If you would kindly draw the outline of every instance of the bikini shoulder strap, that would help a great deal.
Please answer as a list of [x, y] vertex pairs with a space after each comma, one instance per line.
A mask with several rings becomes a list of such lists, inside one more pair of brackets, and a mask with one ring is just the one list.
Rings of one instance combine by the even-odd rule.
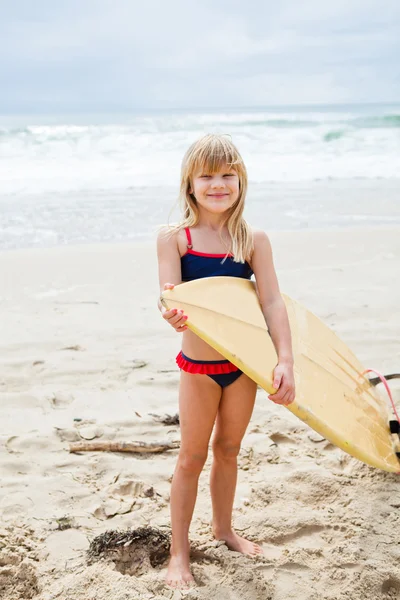
[[188, 249], [192, 249], [193, 248], [192, 243], [190, 230], [189, 228], [185, 228], [186, 238], [187, 236], [187, 243], [188, 241], [187, 247]]

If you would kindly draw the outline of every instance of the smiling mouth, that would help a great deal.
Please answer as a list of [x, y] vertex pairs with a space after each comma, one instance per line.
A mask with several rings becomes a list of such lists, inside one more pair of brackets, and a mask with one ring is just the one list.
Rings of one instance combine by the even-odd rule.
[[215, 197], [223, 197], [229, 195], [226, 193], [222, 194], [208, 194], [208, 196]]

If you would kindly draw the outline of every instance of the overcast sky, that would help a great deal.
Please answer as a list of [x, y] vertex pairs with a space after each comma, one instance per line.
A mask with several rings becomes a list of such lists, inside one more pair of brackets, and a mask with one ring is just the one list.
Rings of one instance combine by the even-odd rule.
[[400, 101], [400, 0], [85, 0], [0, 0], [0, 113], [25, 112], [127, 111], [160, 108], [228, 107], [320, 103], [394, 102]]

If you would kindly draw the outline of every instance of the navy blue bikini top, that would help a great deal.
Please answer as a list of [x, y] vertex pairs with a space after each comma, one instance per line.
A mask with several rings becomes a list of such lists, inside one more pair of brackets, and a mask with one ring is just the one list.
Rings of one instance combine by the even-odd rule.
[[232, 255], [216, 254], [201, 253], [193, 250], [191, 236], [189, 228], [185, 229], [188, 243], [187, 246], [187, 251], [181, 258], [182, 283], [196, 279], [215, 276], [225, 276], [238, 277], [248, 279], [252, 276], [253, 272], [248, 262], [242, 263], [234, 262]]

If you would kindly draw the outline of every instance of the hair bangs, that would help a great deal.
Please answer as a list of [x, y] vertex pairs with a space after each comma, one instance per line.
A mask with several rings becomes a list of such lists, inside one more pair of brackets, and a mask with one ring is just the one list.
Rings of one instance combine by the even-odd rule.
[[226, 136], [206, 135], [201, 141], [193, 150], [191, 160], [189, 159], [188, 169], [191, 175], [201, 172], [212, 174], [217, 172], [226, 165], [229, 169], [233, 168], [240, 171], [244, 168], [243, 162], [237, 150], [231, 141]]

